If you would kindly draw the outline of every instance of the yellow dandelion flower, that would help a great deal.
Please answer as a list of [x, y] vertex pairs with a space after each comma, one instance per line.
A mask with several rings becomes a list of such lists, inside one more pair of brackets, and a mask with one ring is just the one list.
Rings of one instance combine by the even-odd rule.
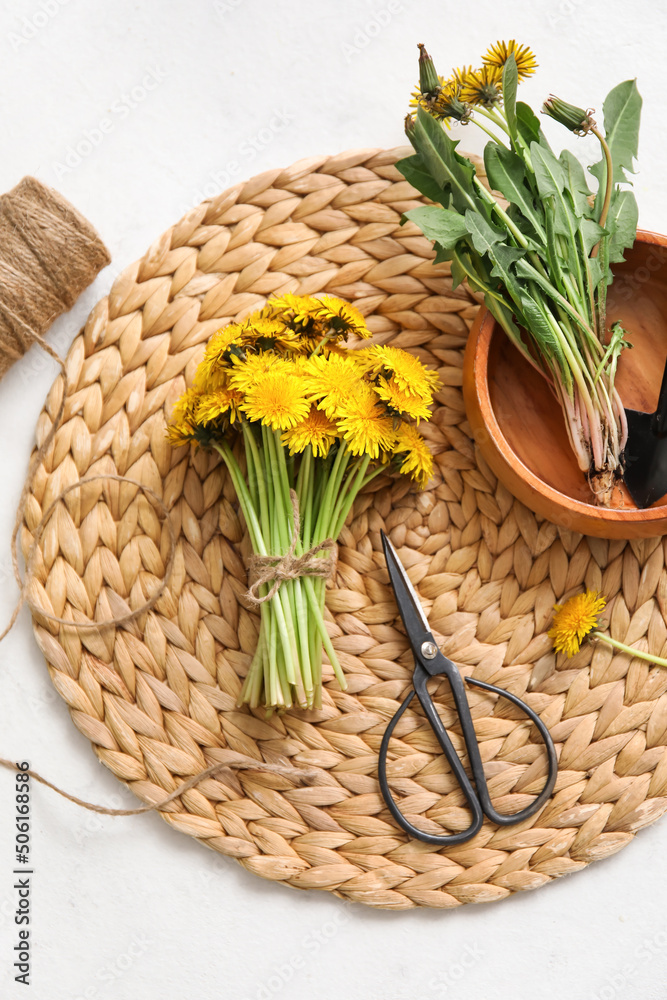
[[243, 399], [242, 394], [233, 388], [228, 386], [200, 396], [195, 407], [195, 420], [198, 425], [210, 423], [225, 415], [233, 422], [238, 418], [238, 408]]
[[470, 70], [462, 81], [461, 90], [461, 100], [471, 105], [480, 105], [484, 107], [491, 108], [502, 99], [502, 70], [492, 65], [484, 65], [481, 69]]
[[535, 56], [528, 46], [520, 45], [512, 38], [509, 42], [499, 41], [490, 46], [482, 61], [484, 65], [502, 70], [510, 55], [514, 55], [516, 61], [519, 81], [532, 75], [538, 66]]
[[355, 361], [366, 373], [375, 376], [382, 375], [393, 378], [395, 386], [404, 392], [430, 400], [432, 394], [442, 385], [436, 371], [427, 368], [414, 356], [399, 348], [381, 345], [353, 352]]
[[194, 381], [195, 386], [203, 392], [212, 391], [223, 386], [226, 379], [225, 365], [230, 359], [230, 349], [234, 346], [241, 347], [244, 332], [242, 324], [232, 323], [213, 334], [206, 347], [203, 358], [196, 371]]
[[256, 348], [267, 349], [275, 346], [281, 348], [289, 348], [298, 344], [298, 338], [294, 331], [278, 318], [257, 316], [248, 318], [243, 325], [244, 330], [243, 342]]
[[229, 384], [235, 389], [242, 393], [246, 392], [262, 378], [267, 372], [272, 371], [278, 374], [282, 373], [286, 375], [293, 374], [293, 367], [289, 360], [269, 351], [261, 351], [256, 354], [248, 354], [245, 359], [233, 358], [233, 364], [228, 375]]
[[391, 412], [397, 415], [404, 416], [415, 419], [418, 423], [420, 419], [429, 419], [430, 415], [429, 404], [431, 400], [430, 393], [427, 397], [416, 395], [406, 391], [398, 385], [393, 377], [388, 380], [380, 376], [374, 387], [378, 396], [387, 406]]
[[406, 453], [399, 470], [403, 474], [410, 475], [413, 480], [417, 482], [421, 489], [425, 488], [432, 476], [433, 470], [433, 457], [424, 438], [411, 424], [401, 424], [396, 435], [396, 441], [393, 448], [394, 453], [399, 454]]
[[240, 408], [251, 421], [259, 421], [275, 430], [287, 430], [306, 417], [310, 410], [310, 402], [306, 397], [301, 379], [290, 372], [271, 368], [255, 378], [254, 382], [246, 389], [245, 396]]
[[317, 318], [332, 329], [336, 334], [345, 338], [349, 333], [353, 333], [362, 338], [369, 338], [371, 334], [367, 327], [365, 318], [359, 310], [349, 303], [331, 296], [324, 296], [319, 302], [319, 308], [317, 312]]
[[346, 346], [340, 344], [335, 341], [325, 341], [321, 346], [320, 353], [325, 357], [333, 355], [340, 357], [346, 357], [351, 355]]
[[324, 411], [328, 419], [335, 419], [346, 401], [363, 386], [362, 372], [351, 356], [329, 353], [325, 356], [318, 355], [308, 359], [302, 379], [305, 390], [310, 400], [317, 403], [318, 408]]
[[167, 437], [172, 446], [177, 447], [195, 439], [196, 431], [196, 410], [201, 395], [196, 388], [188, 388], [185, 392], [174, 404], [167, 429]]
[[317, 318], [317, 314], [320, 307], [320, 300], [312, 296], [297, 296], [292, 293], [270, 299], [266, 306], [267, 314], [274, 318], [278, 317], [287, 322], [291, 322], [298, 326], [305, 326]]
[[312, 405], [310, 411], [304, 419], [282, 434], [282, 443], [289, 447], [290, 455], [303, 452], [309, 444], [314, 456], [325, 458], [334, 442], [339, 436], [338, 430], [335, 423], [330, 420], [323, 411]]
[[451, 80], [448, 82], [449, 88], [456, 91], [457, 96], [459, 96], [463, 87], [464, 82], [473, 71], [473, 65], [463, 65], [462, 67], [453, 69]]
[[338, 428], [353, 455], [367, 454], [373, 459], [378, 459], [381, 450], [390, 450], [395, 439], [394, 424], [393, 419], [386, 416], [377, 404], [377, 396], [371, 387], [362, 383], [358, 390], [337, 408], [339, 413]]
[[562, 605], [555, 605], [553, 623], [547, 634], [553, 641], [554, 648], [559, 652], [564, 652], [570, 658], [579, 651], [583, 639], [591, 632], [599, 626], [598, 617], [606, 605], [606, 599], [599, 592], [587, 590], [570, 598]]

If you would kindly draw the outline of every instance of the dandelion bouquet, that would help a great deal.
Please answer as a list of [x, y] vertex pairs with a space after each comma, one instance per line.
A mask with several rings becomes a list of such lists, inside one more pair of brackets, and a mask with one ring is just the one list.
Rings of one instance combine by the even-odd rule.
[[[516, 100], [518, 82], [534, 73], [537, 63], [530, 49], [513, 41], [493, 44], [483, 59], [481, 69], [459, 68], [447, 79], [440, 77], [424, 47], [420, 46], [420, 80], [405, 127], [416, 154], [397, 165], [406, 178], [435, 204], [405, 213], [437, 245], [436, 261], [450, 260], [455, 285], [466, 279], [470, 288], [481, 293], [488, 309], [529, 363], [542, 374], [562, 407], [571, 446], [599, 504], [610, 504], [614, 485], [623, 473], [627, 426], [625, 412], [614, 382], [620, 352], [629, 345], [618, 322], [607, 332], [606, 291], [612, 279], [611, 264], [623, 260], [623, 251], [635, 242], [638, 208], [627, 183], [637, 149], [641, 100], [634, 81], [623, 82], [611, 90], [604, 103], [604, 135], [589, 112], [551, 96], [541, 110], [578, 135], [591, 135], [600, 146], [601, 158], [589, 168], [597, 188], [591, 193], [583, 167], [569, 150], [554, 155], [530, 106]], [[490, 139], [483, 154], [489, 184], [510, 203], [504, 208], [481, 183], [470, 160], [459, 154], [445, 130], [454, 121], [475, 123]]]
[[192, 385], [175, 405], [168, 433], [173, 446], [190, 443], [217, 451], [227, 467], [245, 519], [254, 555], [250, 567], [256, 578], [247, 595], [262, 610], [258, 643], [239, 701], [270, 707], [318, 707], [321, 703], [322, 646], [342, 689], [347, 685], [324, 622], [325, 583], [332, 570], [331, 551], [359, 491], [382, 471], [408, 475], [423, 489], [432, 474], [432, 455], [415, 424], [428, 417], [439, 377], [408, 353], [392, 346], [346, 347], [349, 334], [363, 339], [371, 336], [362, 314], [352, 306], [336, 298], [286, 295], [269, 301], [266, 307], [214, 334], [207, 346]]

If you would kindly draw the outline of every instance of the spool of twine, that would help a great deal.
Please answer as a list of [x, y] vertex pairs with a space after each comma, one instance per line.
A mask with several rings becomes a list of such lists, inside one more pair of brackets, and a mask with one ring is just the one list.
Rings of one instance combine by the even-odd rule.
[[10, 191], [0, 196], [0, 378], [37, 341], [41, 340], [56, 318], [71, 308], [79, 296], [111, 259], [108, 251], [93, 227], [66, 199], [34, 178], [26, 176]]

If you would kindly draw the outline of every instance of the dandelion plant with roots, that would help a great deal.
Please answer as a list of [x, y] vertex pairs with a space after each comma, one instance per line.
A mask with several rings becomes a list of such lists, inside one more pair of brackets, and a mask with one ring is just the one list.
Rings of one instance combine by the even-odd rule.
[[364, 340], [371, 336], [361, 312], [335, 297], [300, 297], [287, 293], [241, 321], [216, 332], [207, 345], [193, 382], [173, 408], [168, 434], [174, 447], [192, 442], [195, 446], [214, 450], [222, 457], [234, 485], [254, 555], [250, 565], [256, 577], [247, 595], [261, 610], [259, 642], [243, 686], [239, 702], [276, 708], [321, 706], [323, 647], [342, 690], [347, 684], [324, 621], [325, 584], [332, 568], [333, 548], [358, 493], [381, 473], [404, 474], [424, 488], [432, 475], [433, 457], [417, 425], [428, 416], [439, 377], [411, 354], [391, 346], [346, 347], [349, 334]]
[[[541, 110], [569, 130], [599, 146], [600, 159], [588, 168], [595, 181], [591, 192], [583, 166], [569, 150], [554, 154], [531, 107], [517, 100], [517, 85], [536, 70], [537, 63], [530, 49], [513, 41], [491, 45], [479, 69], [457, 69], [447, 78], [440, 77], [423, 45], [419, 45], [419, 83], [405, 127], [416, 154], [397, 164], [408, 181], [434, 203], [405, 213], [437, 247], [436, 262], [450, 260], [454, 286], [466, 279], [471, 290], [482, 293], [486, 306], [522, 354], [543, 376], [562, 407], [571, 446], [599, 504], [609, 506], [615, 483], [623, 474], [627, 428], [625, 412], [614, 383], [619, 355], [629, 344], [619, 323], [607, 324], [606, 294], [612, 279], [611, 264], [623, 260], [623, 252], [634, 243], [638, 215], [636, 201], [627, 184], [637, 150], [641, 100], [633, 79], [614, 86], [603, 103], [604, 129], [597, 125], [592, 113], [551, 96]], [[473, 163], [458, 152], [447, 132], [452, 122], [473, 123], [489, 137], [483, 154], [489, 185], [507, 201], [507, 208], [489, 193], [476, 175]]]

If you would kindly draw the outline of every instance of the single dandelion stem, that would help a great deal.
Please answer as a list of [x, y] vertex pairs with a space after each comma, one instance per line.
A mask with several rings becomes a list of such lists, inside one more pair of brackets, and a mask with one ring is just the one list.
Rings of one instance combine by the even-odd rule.
[[632, 657], [636, 657], [663, 667], [667, 667], [667, 659], [662, 658], [646, 652], [638, 650], [619, 641], [604, 633], [595, 631], [590, 633], [590, 638], [601, 641], [614, 648], [631, 655]]
[[[609, 210], [613, 188], [613, 163], [609, 147], [605, 139], [597, 128], [593, 126], [590, 130], [598, 139], [600, 143], [604, 154], [606, 171], [606, 184], [604, 200], [602, 206], [599, 219], [599, 225], [604, 228]], [[591, 250], [590, 257], [593, 258], [597, 256], [600, 248], [601, 240]]]

